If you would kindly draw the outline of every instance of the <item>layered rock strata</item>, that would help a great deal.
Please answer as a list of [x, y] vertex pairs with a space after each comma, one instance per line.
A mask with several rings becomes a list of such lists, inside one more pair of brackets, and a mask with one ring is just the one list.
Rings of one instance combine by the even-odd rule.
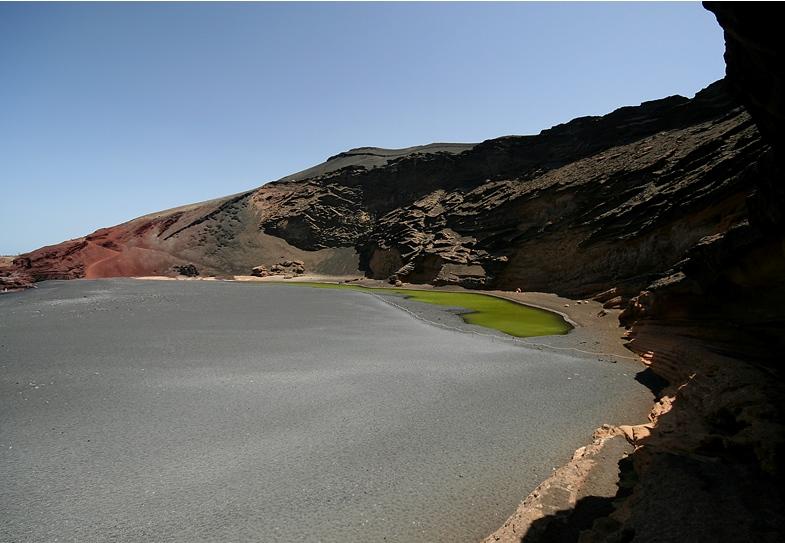
[[614, 286], [627, 299], [676, 262], [703, 237], [721, 234], [749, 220], [745, 203], [751, 191], [744, 175], [768, 151], [749, 115], [728, 94], [725, 82], [717, 82], [691, 99], [675, 96], [620, 109], [602, 117], [583, 117], [532, 136], [510, 136], [473, 144], [436, 144], [400, 150], [361, 148], [336, 155], [321, 165], [238, 195], [149, 215], [81, 238], [19, 256], [14, 265], [37, 279], [165, 274], [174, 266], [193, 265], [204, 274], [245, 274], [257, 264], [300, 259], [309, 271], [334, 275], [362, 271], [376, 279], [396, 278], [408, 282], [547, 291], [584, 298]]
[[528, 510], [530, 520], [515, 541], [552, 541], [555, 533], [571, 533], [570, 541], [593, 542], [644, 541], [780, 541], [785, 533], [785, 499], [783, 492], [785, 457], [785, 388], [782, 383], [782, 349], [785, 343], [785, 213], [785, 106], [785, 45], [777, 28], [776, 8], [760, 4], [706, 3], [725, 30], [727, 73], [730, 86], [750, 112], [770, 148], [745, 168], [740, 182], [750, 190], [744, 202], [746, 219], [721, 232], [701, 239], [630, 302], [619, 318], [628, 328], [628, 346], [650, 369], [670, 383], [651, 412], [651, 423], [622, 430], [636, 450], [619, 467], [621, 482], [617, 494], [607, 500], [605, 510], [589, 518], [579, 515], [580, 501], [564, 502], [561, 510], [538, 515]]

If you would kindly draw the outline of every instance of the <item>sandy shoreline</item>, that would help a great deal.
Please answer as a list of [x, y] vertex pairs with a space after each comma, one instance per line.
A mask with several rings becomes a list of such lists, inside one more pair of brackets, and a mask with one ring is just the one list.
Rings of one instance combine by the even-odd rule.
[[[479, 333], [474, 326], [466, 324], [460, 317], [428, 304], [408, 301], [393, 295], [373, 295], [433, 325], [484, 334], [494, 334], [508, 341], [521, 342], [531, 347], [609, 362], [641, 360], [623, 346], [622, 336], [624, 331], [618, 324], [619, 310], [601, 308], [602, 304], [589, 300], [574, 300], [542, 292], [472, 291], [455, 286], [435, 287], [430, 285], [404, 284], [400, 289], [432, 290], [482, 293], [559, 313], [575, 328], [566, 335], [528, 338], [512, 338], [501, 333], [484, 329]], [[572, 509], [579, 500], [587, 495], [612, 497], [617, 490], [618, 474], [618, 462], [632, 452], [635, 432], [646, 430], [648, 421], [643, 419], [637, 427], [602, 426], [595, 431], [591, 442], [575, 451], [570, 461], [557, 469], [522, 501], [517, 509], [502, 526], [484, 541], [518, 542], [523, 534], [540, 520], [558, 511]], [[320, 282], [355, 285], [372, 288], [392, 288], [387, 282], [356, 276], [330, 276], [308, 274], [294, 277], [274, 276], [262, 278], [250, 276], [218, 277], [195, 277], [142, 276], [133, 279], [151, 281], [214, 281], [276, 283]]]
[[[232, 509], [233, 522], [205, 517], [203, 526], [183, 517], [172, 522], [193, 536], [203, 529], [231, 530], [252, 529], [277, 541], [273, 520], [282, 518], [290, 541], [301, 530], [294, 516], [312, 513], [326, 540], [374, 540], [381, 534], [398, 541], [478, 541], [502, 523], [524, 497], [610, 416], [616, 424], [634, 421], [648, 409], [644, 388], [629, 378], [634, 371], [631, 363], [609, 364], [512, 344], [502, 337], [476, 337], [431, 327], [387, 306], [381, 295], [330, 289], [291, 289], [275, 284], [261, 290], [240, 282], [162, 281], [157, 284], [123, 280], [46, 282], [28, 295], [5, 298], [11, 335], [5, 345], [15, 385], [5, 397], [11, 424], [4, 429], [9, 470], [6, 489], [16, 488], [18, 507], [8, 519], [18, 529], [32, 528], [26, 503], [55, 524], [63, 514], [61, 501], [36, 501], [36, 487], [26, 480], [32, 472], [58, 487], [73, 488], [74, 471], [29, 471], [30, 454], [48, 457], [66, 441], [82, 454], [107, 461], [85, 464], [95, 475], [70, 505], [92, 515], [95, 530], [106, 529], [102, 488], [110, 488], [128, 530], [139, 525], [138, 509], [121, 506], [132, 502], [170, 504], [192, 512], [215, 500], [210, 484], [227, 478], [240, 486], [232, 499], [256, 511], [294, 504], [262, 518]], [[149, 486], [134, 473], [169, 473], [170, 494], [143, 497]], [[239, 457], [247, 469], [266, 476], [249, 478], [231, 468]], [[41, 327], [55, 332], [51, 342], [30, 342]], [[200, 479], [194, 464], [203, 465], [218, 478]], [[155, 516], [156, 529], [171, 530], [166, 516]], [[274, 459], [288, 459], [287, 475], [279, 474]], [[185, 480], [199, 494], [177, 491]], [[134, 484], [117, 487], [116, 479]], [[62, 343], [79, 347], [62, 351]], [[52, 348], [59, 352], [53, 367]]]
[[[609, 360], [621, 359], [638, 361], [639, 359], [623, 346], [622, 337], [625, 331], [619, 324], [618, 317], [620, 309], [603, 309], [602, 304], [591, 300], [576, 300], [562, 297], [552, 293], [534, 292], [518, 292], [495, 290], [471, 290], [456, 286], [440, 287], [424, 284], [412, 284], [406, 283], [401, 286], [401, 290], [426, 290], [466, 292], [495, 296], [533, 307], [555, 312], [565, 318], [575, 328], [568, 334], [557, 336], [544, 336], [533, 338], [516, 338], [516, 341], [579, 354], [595, 356]], [[227, 281], [273, 283], [318, 282], [355, 285], [371, 288], [396, 288], [385, 281], [370, 279], [358, 276], [333, 276], [309, 274], [286, 278], [282, 275], [261, 278], [252, 276], [233, 276], [235, 278], [146, 276], [133, 278], [138, 280], [193, 281]]]
[[[517, 543], [530, 528], [546, 517], [552, 518], [555, 512], [573, 509], [578, 501], [588, 496], [613, 497], [618, 490], [620, 461], [633, 452], [635, 432], [647, 429], [650, 420], [641, 420], [639, 426], [621, 426], [604, 425], [595, 431], [590, 442], [575, 451], [567, 464], [554, 469], [554, 473], [523, 498], [518, 508], [501, 527], [486, 538], [483, 543], [500, 542]], [[404, 284], [401, 290], [410, 289], [476, 292], [555, 312], [562, 316], [575, 327], [570, 333], [559, 336], [544, 336], [532, 338], [509, 338], [532, 346], [613, 362], [620, 360], [637, 362], [641, 360], [623, 346], [624, 329], [618, 324], [619, 309], [603, 309], [602, 304], [591, 300], [575, 300], [543, 292], [471, 291], [458, 287], [436, 287], [429, 285]], [[305, 275], [286, 278], [286, 282], [310, 282], [347, 283], [366, 287], [391, 288], [387, 282], [359, 277]], [[440, 325], [427, 317], [428, 310], [421, 307], [428, 304], [402, 303], [401, 309], [414, 312], [433, 324]], [[282, 282], [283, 276], [264, 277], [238, 276], [233, 280], [245, 282]], [[460, 327], [461, 318], [452, 314], [451, 327]], [[140, 277], [136, 279], [172, 280], [174, 278]], [[395, 299], [393, 305], [399, 305], [402, 301]], [[431, 309], [444, 314], [443, 309]], [[392, 296], [378, 296], [389, 300]]]
[[[622, 337], [625, 330], [618, 325], [619, 310], [601, 308], [602, 304], [589, 300], [574, 300], [542, 292], [472, 291], [458, 287], [434, 287], [430, 285], [403, 284], [401, 290], [429, 290], [480, 293], [555, 312], [562, 316], [575, 327], [566, 335], [525, 338], [513, 338], [503, 333], [466, 324], [460, 317], [437, 306], [408, 300], [394, 295], [380, 293], [372, 295], [433, 325], [486, 335], [496, 335], [500, 340], [519, 342], [530, 347], [613, 363], [620, 361], [628, 363], [640, 360], [623, 346]], [[617, 491], [619, 461], [633, 451], [634, 426], [618, 427], [605, 425], [595, 431], [590, 443], [576, 450], [566, 464], [553, 470], [552, 474], [526, 496], [521, 496], [522, 500], [517, 509], [500, 528], [484, 540], [490, 542], [500, 541], [517, 542], [530, 526], [537, 526], [537, 521], [556, 512], [573, 508], [578, 500], [587, 495], [612, 497]], [[262, 278], [249, 276], [221, 277], [185, 277], [145, 276], [132, 278], [141, 281], [196, 281], [280, 283], [318, 282], [357, 285], [372, 288], [392, 288], [387, 282], [352, 276], [326, 276], [309, 274], [295, 277], [274, 276]]]

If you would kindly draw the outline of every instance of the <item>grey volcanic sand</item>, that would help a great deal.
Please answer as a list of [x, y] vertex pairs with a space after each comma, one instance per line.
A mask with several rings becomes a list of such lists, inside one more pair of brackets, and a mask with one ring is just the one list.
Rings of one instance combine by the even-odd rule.
[[43, 283], [34, 291], [0, 296], [0, 540], [5, 541], [452, 541], [475, 541], [497, 528], [525, 495], [590, 438], [593, 429], [603, 423], [636, 423], [644, 420], [652, 395], [632, 378], [640, 368], [632, 363], [613, 364], [530, 349], [506, 341], [434, 327], [370, 295], [357, 292], [242, 283], [104, 280]]

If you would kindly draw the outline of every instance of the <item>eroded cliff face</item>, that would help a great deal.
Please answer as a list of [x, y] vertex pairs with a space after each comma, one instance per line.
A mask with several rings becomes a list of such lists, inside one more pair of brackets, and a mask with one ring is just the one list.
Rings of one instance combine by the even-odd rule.
[[342, 153], [317, 166], [243, 194], [154, 214], [74, 240], [19, 256], [15, 265], [39, 279], [172, 273], [172, 267], [191, 263], [207, 274], [248, 274], [255, 265], [273, 265], [278, 258], [303, 260], [308, 271], [335, 274], [362, 271], [377, 280], [395, 276], [402, 281], [546, 291], [583, 297], [614, 287], [631, 296], [681, 259], [684, 252], [704, 237], [718, 235], [748, 221], [746, 170], [768, 151], [748, 113], [730, 96], [724, 82], [717, 82], [691, 99], [676, 96], [620, 109], [602, 117], [579, 118], [536, 135], [503, 137], [478, 144], [436, 144], [399, 150], [361, 148]]
[[746, 219], [689, 247], [674, 266], [663, 272], [632, 300], [620, 319], [628, 328], [629, 348], [640, 355], [643, 362], [670, 383], [650, 415], [652, 422], [626, 433], [637, 449], [621, 467], [623, 481], [634, 481], [632, 488], [618, 494], [612, 503], [613, 512], [587, 521], [574, 515], [581, 505], [535, 522], [524, 541], [548, 541], [548, 535], [581, 521], [580, 541], [780, 541], [785, 533], [785, 500], [783, 493], [785, 454], [785, 389], [782, 377], [782, 354], [785, 343], [785, 151], [783, 136], [785, 132], [785, 49], [778, 29], [776, 9], [764, 4], [706, 3], [725, 30], [727, 77], [732, 90], [749, 109], [767, 144], [772, 146], [742, 171], [740, 184], [750, 189], [744, 203]]

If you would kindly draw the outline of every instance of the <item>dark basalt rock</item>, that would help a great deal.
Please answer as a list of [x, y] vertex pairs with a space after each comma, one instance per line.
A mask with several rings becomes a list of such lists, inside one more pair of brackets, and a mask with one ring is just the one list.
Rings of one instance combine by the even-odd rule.
[[785, 71], [782, 61], [785, 56], [785, 41], [782, 36], [780, 7], [775, 4], [758, 3], [742, 6], [737, 3], [704, 2], [704, 6], [714, 14], [724, 31], [726, 48], [725, 55], [727, 77], [754, 118], [765, 139], [781, 152], [785, 152]]
[[197, 268], [192, 264], [185, 265], [177, 265], [172, 268], [180, 275], [188, 277], [194, 277], [199, 276], [199, 272]]
[[[261, 228], [304, 250], [351, 244], [360, 253], [360, 264], [369, 276], [381, 279], [394, 275], [411, 283], [458, 284], [474, 288], [523, 286], [528, 290], [548, 290], [582, 297], [615, 285], [633, 293], [679, 261], [684, 252], [704, 236], [720, 233], [746, 220], [745, 200], [750, 194], [740, 174], [766, 151], [749, 116], [729, 96], [723, 82], [717, 82], [691, 100], [677, 96], [620, 109], [603, 117], [583, 117], [533, 136], [497, 138], [455, 153], [443, 151], [402, 155], [372, 168], [348, 166], [304, 179], [268, 184], [252, 196], [259, 210]], [[357, 155], [341, 154], [343, 160]]]
[[737, 183], [748, 190], [742, 212], [746, 219], [705, 237], [682, 252], [680, 260], [653, 279], [647, 287], [631, 300], [619, 319], [629, 329], [630, 349], [641, 355], [652, 370], [673, 385], [667, 391], [672, 409], [657, 415], [657, 426], [630, 458], [637, 481], [632, 497], [614, 502], [615, 512], [596, 520], [592, 528], [581, 533], [581, 542], [643, 541], [780, 541], [785, 533], [785, 497], [782, 490], [785, 477], [785, 393], [782, 376], [782, 353], [785, 346], [785, 136], [785, 40], [780, 30], [779, 7], [771, 4], [706, 2], [725, 32], [728, 87], [748, 109], [768, 148], [738, 172]]

